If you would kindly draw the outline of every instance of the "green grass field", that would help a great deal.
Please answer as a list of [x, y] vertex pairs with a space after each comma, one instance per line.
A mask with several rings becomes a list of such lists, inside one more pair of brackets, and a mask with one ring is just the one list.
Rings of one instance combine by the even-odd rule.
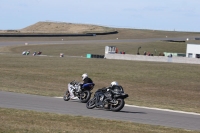
[[5, 133], [22, 133], [26, 132], [31, 133], [82, 133], [94, 133], [92, 132], [99, 133], [134, 133], [132, 132], [139, 133], [193, 133], [200, 133], [197, 131], [192, 131], [181, 129], [170, 128], [159, 126], [155, 126], [143, 124], [139, 124], [131, 122], [126, 122], [110, 120], [101, 119], [79, 116], [74, 116], [57, 114], [49, 113], [44, 113], [32, 111], [28, 111], [11, 109], [6, 109], [0, 108], [0, 119], [1, 117], [0, 126], [0, 132]]
[[[200, 94], [199, 90], [200, 66], [192, 64], [161, 63], [155, 62], [125, 61], [119, 60], [95, 59], [89, 59], [85, 58], [87, 53], [91, 53], [104, 54], [104, 49], [106, 44], [92, 44], [82, 45], [77, 44], [75, 45], [34, 45], [5, 47], [1, 49], [10, 53], [1, 54], [1, 78], [0, 82], [1, 84], [0, 89], [2, 90], [50, 96], [62, 96], [67, 88], [67, 84], [74, 79], [80, 81], [82, 73], [88, 73], [89, 75], [94, 81], [96, 85], [93, 91], [105, 86], [109, 86], [112, 81], [116, 80], [124, 87], [125, 91], [129, 94], [129, 98], [126, 99], [126, 103], [130, 104], [179, 110], [196, 112], [200, 113], [200, 100], [199, 98]], [[178, 51], [183, 52], [185, 48], [185, 43], [180, 43], [153, 42], [151, 43], [129, 44], [115, 44], [120, 48], [126, 49], [129, 54], [139, 45], [148, 50], [153, 46], [163, 51], [167, 49], [171, 51]], [[32, 51], [37, 51], [41, 50], [45, 56], [22, 56], [21, 51], [28, 49]], [[61, 53], [65, 53], [65, 57], [60, 59], [59, 55]]]
[[[32, 94], [48, 96], [63, 96], [69, 82], [75, 79], [81, 82], [81, 75], [86, 72], [92, 78], [96, 85], [93, 91], [105, 86], [109, 86], [112, 81], [115, 80], [119, 82], [124, 88], [125, 92], [129, 94], [129, 97], [125, 100], [127, 104], [132, 104], [142, 106], [165, 108], [169, 109], [195, 112], [200, 113], [200, 81], [200, 66], [192, 64], [185, 64], [149, 62], [114, 60], [100, 59], [89, 59], [85, 58], [87, 53], [96, 54], [104, 54], [105, 45], [116, 45], [120, 50], [124, 50], [128, 54], [136, 54], [138, 46], [142, 47], [141, 52], [146, 51], [153, 53], [155, 48], [159, 52], [172, 52], [185, 53], [186, 49], [186, 43], [169, 43], [165, 42], [137, 43], [97, 44], [55, 45], [29, 45], [25, 46], [24, 42], [28, 40], [50, 40], [54, 41], [62, 39], [60, 38], [24, 38], [23, 40], [19, 38], [0, 38], [0, 41], [22, 41], [22, 45], [18, 46], [4, 47], [0, 47], [0, 90], [7, 91]], [[4, 120], [0, 122], [0, 132], [85, 132], [109, 132], [113, 131], [124, 132], [138, 132], [142, 133], [167, 132], [173, 133], [191, 132], [193, 131], [188, 131], [162, 127], [158, 126], [153, 126], [131, 123], [105, 120], [82, 117], [76, 117], [64, 115], [60, 115], [27, 111], [23, 111], [8, 109], [0, 109], [0, 118]], [[44, 56], [24, 56], [20, 54], [25, 50], [30, 50], [32, 55], [33, 51], [42, 51]], [[156, 32], [156, 36], [152, 36], [150, 30], [147, 37], [159, 37], [165, 35], [165, 33], [160, 34]], [[95, 39], [111, 39], [117, 37], [117, 35], [113, 35], [109, 37], [98, 37]], [[85, 122], [88, 128], [78, 126], [79, 128], [73, 126]], [[89, 38], [64, 38], [70, 40], [86, 40]], [[106, 126], [104, 130], [98, 128], [100, 122], [102, 126]], [[136, 36], [145, 38], [140, 35], [147, 35], [139, 32]], [[60, 52], [65, 54], [64, 58], [59, 57]], [[73, 120], [70, 126], [67, 119]], [[126, 39], [127, 37], [125, 33], [122, 38]], [[118, 126], [109, 126], [114, 123]], [[181, 35], [184, 36], [188, 34], [184, 33]], [[21, 121], [22, 116], [25, 118]], [[177, 32], [174, 36], [178, 36]], [[108, 127], [112, 127], [109, 131]]]

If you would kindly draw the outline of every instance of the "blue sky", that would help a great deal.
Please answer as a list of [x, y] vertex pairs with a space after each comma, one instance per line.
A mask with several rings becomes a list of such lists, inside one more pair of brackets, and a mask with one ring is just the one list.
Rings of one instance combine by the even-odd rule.
[[127, 28], [144, 29], [164, 30], [189, 31], [195, 31], [200, 32], [200, 0], [166, 0], [168, 1], [160, 0], [97, 0], [33, 0], [0, 0], [0, 30], [15, 29], [21, 29], [40, 21], [52, 21], [65, 22], [76, 23], [93, 24], [111, 27]]

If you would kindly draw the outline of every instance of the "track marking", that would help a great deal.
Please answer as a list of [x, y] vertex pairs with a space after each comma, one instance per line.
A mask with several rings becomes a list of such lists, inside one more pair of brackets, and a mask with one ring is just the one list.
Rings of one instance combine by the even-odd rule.
[[[130, 107], [140, 108], [153, 110], [164, 111], [169, 112], [180, 113], [185, 114], [198, 115], [200, 116], [200, 114], [198, 113], [193, 112], [189, 112], [174, 110], [166, 109], [154, 108], [142, 106], [131, 105], [125, 104], [125, 106]], [[64, 98], [62, 97], [53, 97], [56, 98]]]
[[200, 115], [199, 113], [192, 112], [188, 112], [175, 110], [166, 109], [154, 108], [147, 107], [141, 106], [131, 105], [125, 104], [125, 106], [130, 107], [141, 108], [155, 110], [164, 111], [169, 112], [180, 113], [187, 114], [196, 115]]

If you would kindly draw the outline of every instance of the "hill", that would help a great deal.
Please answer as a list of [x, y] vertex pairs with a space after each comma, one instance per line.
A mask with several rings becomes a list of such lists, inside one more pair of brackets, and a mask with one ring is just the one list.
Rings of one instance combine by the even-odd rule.
[[98, 33], [109, 32], [115, 31], [115, 29], [113, 28], [106, 27], [94, 25], [86, 24], [77, 24], [73, 23], [57, 22], [38, 22], [34, 24], [24, 28], [19, 31], [21, 32], [25, 32], [47, 33], [62, 33], [77, 34], [81, 34], [94, 32]]
[[[169, 31], [155, 30], [141, 29], [121, 28], [114, 28], [101, 26], [89, 24], [78, 24], [74, 23], [56, 22], [43, 22], [41, 21], [29, 26], [19, 30], [0, 30], [0, 33], [6, 34], [9, 33], [13, 34], [14, 33], [57, 33], [76, 34], [95, 33], [101, 33], [117, 31], [119, 33], [117, 34], [106, 35], [101, 36], [91, 37], [84, 38], [87, 39], [117, 39], [115, 38], [124, 39], [131, 39], [150, 38], [156, 38], [175, 37], [181, 37], [199, 36], [200, 33], [196, 32], [189, 32]], [[0, 38], [0, 40], [5, 40], [5, 38]], [[78, 37], [75, 38], [78, 39]], [[81, 39], [83, 39], [82, 36]]]

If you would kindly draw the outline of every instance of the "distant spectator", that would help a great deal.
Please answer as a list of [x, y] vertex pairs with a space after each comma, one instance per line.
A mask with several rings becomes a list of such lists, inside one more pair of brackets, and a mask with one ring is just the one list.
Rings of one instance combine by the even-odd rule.
[[33, 54], [34, 57], [37, 53], [36, 50]]
[[169, 55], [168, 56], [168, 57], [172, 57], [172, 54], [171, 54]]
[[165, 56], [165, 54], [159, 52], [159, 56]]
[[62, 53], [60, 53], [60, 57], [64, 57], [64, 54]]
[[145, 50], [144, 53], [145, 56], [147, 54]]
[[41, 55], [42, 52], [40, 50], [37, 54], [37, 55]]
[[116, 50], [115, 53], [118, 53], [118, 48], [116, 46]]
[[26, 55], [26, 51], [24, 51], [23, 50], [22, 55]]
[[26, 55], [29, 55], [30, 53], [29, 49], [26, 53]]

